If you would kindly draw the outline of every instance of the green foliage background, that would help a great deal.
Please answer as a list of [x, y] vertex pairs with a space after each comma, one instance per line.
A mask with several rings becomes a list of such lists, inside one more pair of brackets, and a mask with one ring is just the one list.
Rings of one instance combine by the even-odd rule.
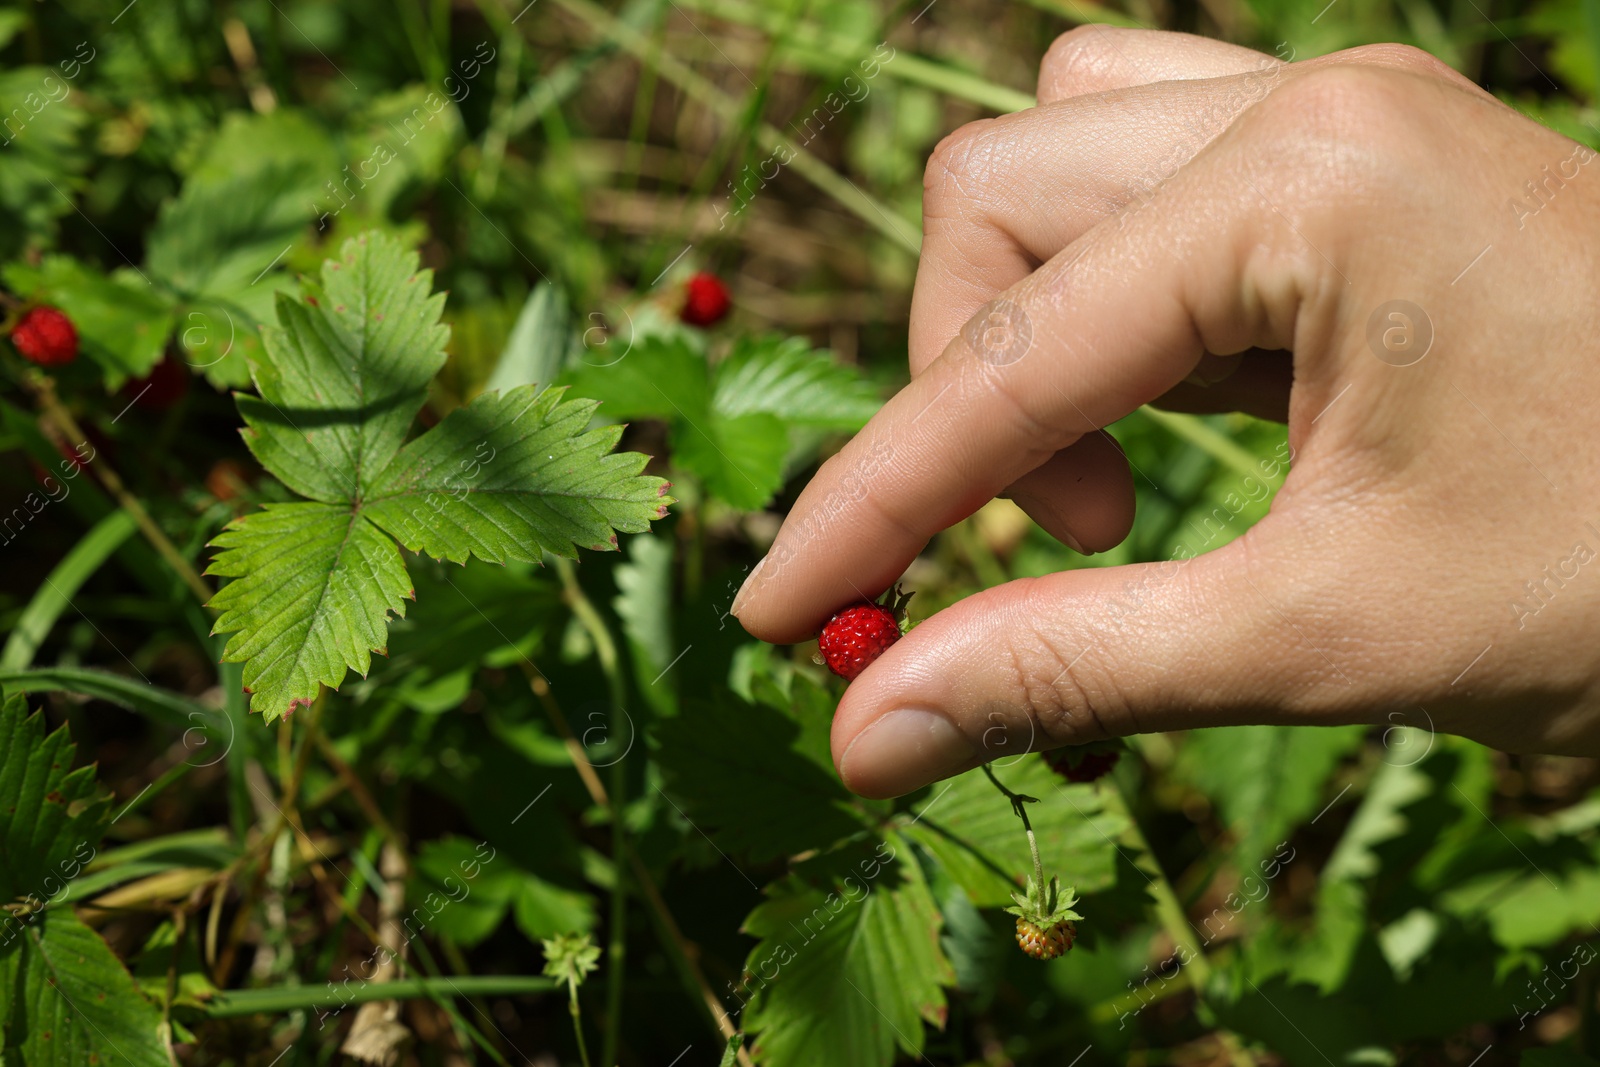
[[[744, 1063], [828, 1065], [1115, 1063], [1576, 1065], [1600, 1063], [1600, 769], [1593, 760], [1510, 756], [1426, 731], [1247, 727], [1142, 737], [1101, 784], [1065, 785], [1032, 754], [998, 760], [1000, 780], [1030, 795], [1045, 866], [1080, 891], [1080, 942], [1044, 966], [1016, 952], [1004, 907], [1032, 863], [1011, 809], [976, 772], [889, 804], [850, 796], [833, 775], [826, 736], [840, 686], [798, 648], [753, 644], [726, 612], [807, 475], [902, 382], [924, 162], [939, 137], [967, 120], [1029, 106], [1036, 63], [1056, 35], [1080, 23], [1183, 29], [1303, 58], [1378, 40], [1422, 46], [1531, 116], [1596, 147], [1600, 9], [1593, 0], [870, 0], [547, 0], [527, 6], [483, 0], [0, 3], [0, 281], [9, 300], [59, 305], [78, 326], [83, 356], [46, 377], [0, 346], [0, 889], [0, 1063], [257, 1065], [342, 1063], [361, 1045], [406, 1064], [577, 1062], [636, 1064], [711, 1063], [738, 1029]], [[1239, 416], [1181, 418], [1141, 412], [1110, 428], [1141, 474], [1133, 536], [1086, 561], [998, 502], [936, 539], [907, 575], [919, 615], [1016, 576], [1166, 558], [1229, 541], [1262, 516], [1282, 474], [1284, 429]], [[570, 1017], [566, 987], [543, 974], [546, 941], [589, 934], [601, 953]], [[735, 313], [711, 331], [678, 322], [685, 278], [698, 269], [730, 280]]]

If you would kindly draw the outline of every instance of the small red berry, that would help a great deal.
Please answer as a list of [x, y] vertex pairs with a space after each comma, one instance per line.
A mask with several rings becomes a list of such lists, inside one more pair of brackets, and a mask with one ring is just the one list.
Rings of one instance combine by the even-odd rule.
[[1085, 745], [1072, 745], [1042, 753], [1042, 757], [1051, 769], [1073, 783], [1082, 783], [1095, 781], [1109, 773], [1119, 760], [1122, 749], [1122, 742], [1095, 742]]
[[899, 621], [888, 607], [872, 603], [859, 603], [836, 613], [823, 628], [819, 640], [819, 646], [824, 662], [833, 673], [848, 680], [853, 680], [901, 636]]
[[680, 314], [681, 321], [699, 327], [710, 327], [725, 318], [731, 308], [731, 299], [725, 283], [715, 275], [700, 271], [689, 278], [686, 288], [686, 299]]
[[156, 363], [147, 376], [127, 381], [120, 392], [141, 409], [163, 411], [173, 406], [188, 393], [190, 374], [174, 359], [167, 355]]
[[78, 354], [78, 335], [70, 319], [59, 309], [48, 306], [38, 306], [26, 311], [11, 332], [12, 343], [23, 357], [38, 365], [45, 366], [63, 365], [72, 362]]
[[1059, 921], [1044, 928], [1026, 918], [1018, 917], [1016, 921], [1016, 941], [1024, 952], [1035, 959], [1046, 960], [1058, 957], [1066, 953], [1074, 943], [1076, 931], [1075, 924], [1070, 921]]

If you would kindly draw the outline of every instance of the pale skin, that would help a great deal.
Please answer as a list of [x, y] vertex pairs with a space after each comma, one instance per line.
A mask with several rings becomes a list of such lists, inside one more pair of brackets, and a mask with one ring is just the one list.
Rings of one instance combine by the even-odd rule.
[[[1420, 51], [1380, 45], [1295, 64], [1190, 35], [1089, 27], [1064, 35], [1043, 61], [1036, 109], [960, 128], [937, 148], [927, 168], [924, 242], [909, 325], [912, 380], [808, 485], [733, 608], [752, 635], [779, 644], [809, 639], [838, 608], [888, 588], [935, 534], [1005, 494], [1066, 545], [1093, 552], [1118, 544], [1133, 522], [1133, 474], [1103, 428], [1145, 403], [1186, 411], [1242, 410], [1288, 422], [1293, 465], [1266, 518], [1233, 542], [1188, 560], [1070, 571], [987, 589], [925, 619], [848, 687], [832, 723], [832, 755], [846, 785], [865, 796], [896, 796], [1000, 756], [1135, 733], [1232, 724], [1399, 724], [1459, 734], [1508, 751], [1600, 755], [1600, 559], [1600, 339], [1600, 166], [1589, 151], [1514, 112]], [[986, 350], [982, 325], [997, 297], [1032, 333], [1027, 345]], [[1409, 366], [1382, 346], [1416, 343], [1408, 328], [1433, 334], [1425, 356]], [[1396, 319], [1373, 314], [1395, 299], [1421, 311]]]

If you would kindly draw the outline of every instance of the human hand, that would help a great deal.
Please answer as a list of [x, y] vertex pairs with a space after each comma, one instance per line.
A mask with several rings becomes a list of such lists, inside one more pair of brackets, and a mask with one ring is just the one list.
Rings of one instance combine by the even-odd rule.
[[919, 624], [849, 686], [833, 720], [832, 754], [847, 786], [869, 796], [894, 796], [1001, 755], [1140, 732], [1243, 723], [1429, 725], [1514, 751], [1600, 753], [1600, 575], [1587, 566], [1600, 548], [1600, 430], [1585, 414], [1600, 409], [1599, 196], [1586, 166], [1596, 154], [1520, 116], [1422, 52], [1382, 45], [1294, 65], [1201, 38], [1092, 27], [1065, 36], [1044, 61], [1038, 108], [963, 128], [941, 143], [928, 167], [925, 242], [911, 315], [912, 381], [811, 481], [733, 608], [752, 635], [777, 643], [804, 640], [841, 605], [887, 588], [934, 535], [1004, 492], [1063, 542], [1095, 551], [1116, 545], [1131, 527], [1133, 494], [1127, 464], [1102, 428], [1147, 402], [1193, 410], [1243, 410], [1288, 420], [1293, 466], [1266, 519], [1227, 546], [1186, 559], [1019, 579], [968, 598]]

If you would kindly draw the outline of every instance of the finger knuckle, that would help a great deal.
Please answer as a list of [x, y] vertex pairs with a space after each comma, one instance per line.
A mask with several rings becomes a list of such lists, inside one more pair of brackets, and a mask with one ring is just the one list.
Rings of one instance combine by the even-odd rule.
[[1259, 132], [1264, 132], [1277, 146], [1289, 148], [1291, 161], [1301, 165], [1307, 155], [1337, 166], [1340, 161], [1372, 159], [1386, 137], [1409, 125], [1407, 118], [1415, 105], [1407, 101], [1406, 86], [1396, 83], [1401, 76], [1380, 68], [1349, 65], [1333, 65], [1311, 70], [1287, 81], [1251, 111]]
[[1112, 69], [1119, 60], [1117, 35], [1124, 32], [1115, 28], [1085, 24], [1063, 33], [1053, 41], [1041, 62], [1039, 84], [1041, 95], [1052, 90], [1058, 95], [1071, 95], [1072, 84], [1090, 82]]
[[1441, 77], [1452, 81], [1459, 80], [1459, 75], [1446, 63], [1429, 53], [1414, 46], [1395, 43], [1379, 43], [1352, 48], [1338, 54], [1341, 63], [1376, 65], [1398, 68], [1416, 73]]
[[924, 183], [925, 214], [939, 214], [938, 208], [957, 198], [967, 199], [969, 189], [983, 187], [982, 177], [993, 168], [989, 134], [995, 120], [985, 119], [963, 125], [944, 137], [935, 147], [925, 168]]
[[1128, 718], [1126, 702], [1114, 684], [1114, 673], [1105, 668], [1104, 657], [1096, 653], [1096, 643], [1090, 634], [1062, 630], [1052, 608], [1044, 601], [1042, 584], [1029, 583], [1022, 601], [1021, 624], [1013, 627], [1008, 650], [1014, 689], [1019, 701], [1030, 710], [1038, 731], [1034, 747], [1044, 748], [1083, 743], [1120, 733], [1110, 725]]
[[1011, 373], [1007, 366], [993, 366], [979, 359], [976, 368], [979, 380], [971, 393], [992, 396], [1002, 401], [1007, 409], [1005, 413], [1011, 423], [1021, 427], [1023, 435], [1032, 445], [1032, 451], [1038, 454], [1041, 462], [1078, 439], [1080, 431], [1059, 423], [1048, 409], [1049, 396], [1040, 392], [1036, 380]]

